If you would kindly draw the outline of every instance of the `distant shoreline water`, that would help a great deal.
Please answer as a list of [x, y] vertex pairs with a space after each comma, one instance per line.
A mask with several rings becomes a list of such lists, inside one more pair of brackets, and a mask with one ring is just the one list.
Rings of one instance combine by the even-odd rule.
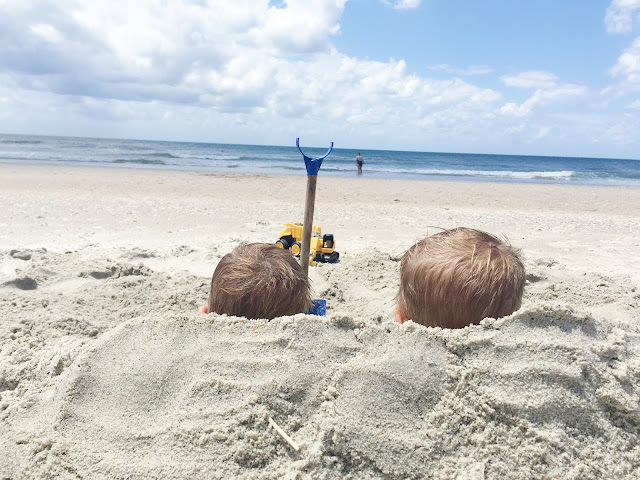
[[[133, 140], [17, 135], [0, 134], [0, 162], [19, 163], [100, 166], [119, 168], [143, 168], [262, 174], [306, 174], [302, 157], [295, 147]], [[369, 150], [363, 147], [361, 151], [365, 159], [364, 177], [404, 179], [491, 181], [497, 182], [608, 186], [640, 187], [640, 160], [538, 156], [505, 155]], [[354, 159], [358, 150], [335, 148], [322, 165], [321, 175], [348, 177], [357, 177]], [[326, 152], [328, 146], [321, 148], [301, 147], [308, 156], [320, 156]]]

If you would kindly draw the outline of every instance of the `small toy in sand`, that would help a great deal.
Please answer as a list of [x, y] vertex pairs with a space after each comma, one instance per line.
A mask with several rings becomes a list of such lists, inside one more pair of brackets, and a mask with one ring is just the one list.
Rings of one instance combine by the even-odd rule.
[[312, 305], [306, 313], [309, 314], [319, 316], [326, 316], [326, 307], [327, 303], [325, 299], [312, 299]]
[[[339, 253], [335, 251], [335, 242], [333, 234], [327, 234], [323, 235], [320, 226], [312, 225], [312, 235], [310, 239], [309, 258], [310, 264], [314, 265], [318, 262], [323, 263], [336, 263], [339, 259]], [[276, 242], [277, 246], [284, 249], [290, 249], [294, 256], [299, 257], [302, 251], [302, 247], [303, 223], [285, 223], [283, 228], [279, 234], [279, 238]]]

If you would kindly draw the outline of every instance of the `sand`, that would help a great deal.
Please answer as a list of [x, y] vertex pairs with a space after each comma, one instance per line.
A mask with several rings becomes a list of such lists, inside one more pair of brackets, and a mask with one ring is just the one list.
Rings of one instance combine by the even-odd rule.
[[[141, 478], [352, 479], [639, 478], [640, 469], [640, 189], [462, 182], [443, 182], [319, 177], [315, 222], [335, 237], [342, 262], [309, 269], [315, 296], [327, 299], [327, 318], [299, 315], [267, 321], [195, 313], [206, 300], [211, 274], [218, 260], [241, 242], [274, 242], [282, 223], [302, 219], [305, 177], [213, 174], [154, 170], [0, 164], [0, 478]], [[400, 256], [418, 237], [453, 226], [468, 226], [506, 235], [522, 250], [528, 278], [522, 309], [510, 316], [454, 331], [393, 322], [393, 300], [397, 287]], [[270, 417], [296, 442], [297, 452], [269, 424]]]

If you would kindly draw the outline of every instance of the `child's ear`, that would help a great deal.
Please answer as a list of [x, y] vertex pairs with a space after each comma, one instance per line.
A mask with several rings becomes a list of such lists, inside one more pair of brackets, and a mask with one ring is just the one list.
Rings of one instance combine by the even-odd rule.
[[204, 314], [209, 314], [209, 306], [207, 305], [203, 305], [199, 307], [198, 312]]
[[394, 310], [395, 316], [395, 321], [398, 323], [402, 324], [409, 320], [404, 311], [400, 307], [396, 306]]

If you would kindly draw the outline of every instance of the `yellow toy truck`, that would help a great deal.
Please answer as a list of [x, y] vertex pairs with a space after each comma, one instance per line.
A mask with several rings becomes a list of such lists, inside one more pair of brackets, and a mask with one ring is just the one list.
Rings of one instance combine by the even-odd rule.
[[[310, 244], [310, 261], [313, 265], [315, 262], [328, 263], [336, 263], [339, 258], [339, 253], [335, 251], [335, 241], [332, 234], [327, 234], [323, 235], [320, 227], [312, 225], [312, 234]], [[299, 257], [302, 249], [301, 243], [303, 227], [302, 223], [285, 223], [283, 228], [279, 234], [279, 239], [275, 242], [278, 247], [285, 249], [290, 249], [294, 256]]]

